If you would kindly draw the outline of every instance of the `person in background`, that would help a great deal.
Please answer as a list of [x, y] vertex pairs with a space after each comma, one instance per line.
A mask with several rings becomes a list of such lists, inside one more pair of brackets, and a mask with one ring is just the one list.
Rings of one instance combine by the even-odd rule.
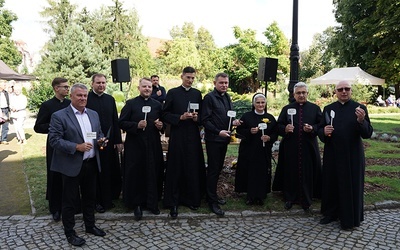
[[326, 106], [323, 111], [324, 119], [321, 120], [318, 131], [318, 136], [324, 145], [322, 176], [322, 189], [321, 212], [324, 217], [320, 220], [320, 224], [327, 224], [340, 219], [341, 229], [348, 230], [359, 227], [364, 218], [364, 187], [365, 161], [364, 148], [362, 139], [367, 139], [371, 137], [373, 131], [368, 114], [367, 108], [363, 105], [351, 99], [352, 91], [350, 83], [346, 81], [340, 81], [335, 88], [335, 93], [338, 100], [335, 102]]
[[[278, 118], [278, 132], [282, 139], [280, 145], [278, 162], [273, 185], [273, 191], [283, 191], [285, 203], [284, 207], [289, 210], [293, 204], [298, 204], [307, 212], [312, 203], [312, 198], [320, 198], [321, 182], [321, 161], [317, 138], [318, 126], [322, 118], [321, 110], [318, 105], [312, 103], [307, 100], [308, 94], [308, 86], [303, 82], [297, 82], [294, 87], [294, 94], [295, 102], [289, 104], [283, 107]], [[290, 114], [292, 110], [295, 114]]]
[[[120, 127], [127, 133], [125, 142], [124, 179], [123, 191], [124, 199], [124, 203], [129, 207], [133, 207], [136, 220], [140, 220], [143, 214], [142, 209], [146, 208], [156, 215], [161, 214], [158, 205], [158, 201], [161, 196], [158, 192], [162, 189], [157, 185], [163, 184], [159, 180], [163, 178], [164, 162], [160, 136], [163, 131], [164, 125], [160, 120], [162, 109], [162, 104], [150, 97], [152, 89], [151, 80], [148, 78], [142, 78], [139, 82], [138, 90], [141, 94], [137, 97], [127, 101], [121, 112], [119, 120]], [[148, 112], [143, 112], [143, 108], [149, 108]]]
[[386, 105], [385, 101], [383, 100], [381, 95], [380, 94], [377, 98], [376, 103], [379, 105], [377, 106], [381, 106], [385, 107]]
[[271, 192], [272, 154], [271, 150], [274, 142], [278, 139], [277, 124], [274, 116], [266, 112], [266, 96], [260, 93], [253, 95], [252, 106], [252, 111], [247, 112], [239, 119], [242, 123], [236, 130], [237, 134], [241, 136], [235, 180], [235, 192], [246, 192], [247, 196], [246, 205], [263, 205], [267, 194]]
[[394, 106], [394, 99], [393, 95], [389, 95], [387, 99], [386, 98], [386, 102], [387, 106]]
[[102, 169], [98, 176], [96, 196], [96, 212], [103, 213], [107, 210], [116, 206], [111, 201], [119, 198], [121, 191], [122, 181], [118, 154], [122, 152], [123, 148], [121, 133], [118, 123], [118, 114], [115, 99], [109, 94], [105, 93], [107, 84], [105, 75], [97, 73], [92, 76], [91, 85], [92, 90], [89, 92], [86, 107], [96, 111], [99, 115], [102, 131], [108, 139], [107, 147], [100, 150], [100, 157]]
[[[50, 125], [51, 115], [55, 112], [69, 106], [71, 102], [67, 97], [69, 93], [69, 84], [67, 79], [60, 77], [55, 77], [51, 83], [54, 92], [54, 96], [53, 98], [42, 103], [39, 110], [34, 127], [35, 133], [48, 134]], [[47, 137], [46, 146], [46, 165], [47, 173], [46, 196], [49, 206], [49, 210], [52, 215], [53, 220], [57, 222], [61, 220], [62, 198], [62, 181], [61, 174], [50, 170], [51, 162], [53, 153], [53, 149], [50, 145], [49, 141], [49, 137]]]
[[[178, 215], [178, 205], [184, 205], [193, 210], [197, 210], [201, 203], [201, 199], [204, 193], [205, 169], [203, 150], [201, 142], [200, 131], [201, 122], [199, 114], [201, 111], [202, 96], [200, 91], [192, 87], [196, 73], [194, 67], [185, 67], [181, 73], [182, 85], [169, 90], [167, 94], [165, 103], [163, 107], [162, 121], [170, 124], [171, 127], [169, 140], [166, 171], [164, 197], [163, 202], [165, 207], [170, 208], [170, 216], [175, 219]], [[192, 109], [193, 105], [198, 106], [196, 110]]]
[[106, 146], [107, 141], [102, 132], [98, 114], [93, 110], [86, 108], [88, 90], [84, 84], [77, 83], [72, 86], [70, 95], [71, 105], [52, 114], [49, 129], [49, 140], [50, 144], [54, 149], [50, 170], [61, 173], [63, 185], [62, 204], [62, 220], [65, 234], [69, 243], [74, 246], [82, 246], [86, 241], [77, 235], [74, 229], [75, 223], [75, 215], [77, 199], [81, 199], [83, 218], [85, 226], [85, 232], [102, 237], [106, 235], [104, 231], [95, 226], [95, 215], [96, 187], [97, 173], [101, 171], [99, 151], [100, 146]]
[[157, 75], [153, 75], [151, 76], [152, 88], [152, 92], [151, 97], [156, 100], [163, 104], [166, 98], [166, 91], [164, 87], [159, 84], [159, 76]]
[[4, 121], [1, 125], [1, 133], [0, 144], [8, 145], [9, 143], [7, 140], [8, 130], [9, 132], [9, 128], [10, 106], [9, 108], [10, 103], [9, 98], [9, 94], [6, 89], [6, 82], [4, 81], [0, 81], [0, 99], [1, 117], [2, 115]]
[[[229, 85], [229, 76], [225, 73], [218, 73], [214, 79], [214, 90], [205, 95], [203, 102], [202, 121], [205, 131], [205, 137], [207, 157], [207, 169], [206, 182], [207, 198], [210, 210], [218, 216], [223, 216], [224, 212], [219, 205], [224, 205], [227, 201], [217, 196], [217, 187], [219, 176], [224, 164], [227, 147], [230, 141], [231, 133], [228, 129], [230, 126], [230, 117], [228, 117], [227, 112], [233, 109], [231, 98], [227, 92]], [[236, 119], [232, 123], [232, 125], [236, 126], [240, 125], [240, 121]]]
[[26, 118], [27, 97], [22, 93], [22, 86], [20, 85], [15, 85], [13, 89], [14, 89], [14, 94], [10, 96], [10, 109], [11, 113], [10, 117], [15, 128], [16, 136], [17, 136], [18, 144], [27, 144], [26, 140], [24, 128], [24, 122]]

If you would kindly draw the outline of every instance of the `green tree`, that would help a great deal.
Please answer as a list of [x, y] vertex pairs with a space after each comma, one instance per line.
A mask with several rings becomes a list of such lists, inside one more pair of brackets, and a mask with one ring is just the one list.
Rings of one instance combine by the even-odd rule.
[[66, 29], [64, 34], [57, 36], [54, 42], [50, 42], [45, 56], [42, 57], [42, 62], [38, 65], [36, 74], [43, 82], [51, 82], [52, 79], [57, 76], [62, 76], [68, 79], [72, 83], [80, 82], [83, 83], [88, 83], [92, 75], [97, 72], [105, 72], [109, 71], [109, 66], [103, 55], [99, 46], [93, 42], [89, 35], [85, 33], [81, 26], [74, 24], [70, 24]]
[[219, 65], [221, 64], [220, 61], [221, 50], [216, 47], [214, 40], [211, 34], [208, 30], [203, 27], [200, 27], [197, 32], [196, 39], [196, 46], [200, 56], [201, 60], [201, 65], [198, 71], [199, 80], [213, 79], [218, 70], [220, 71]]
[[168, 72], [173, 75], [179, 75], [184, 67], [188, 66], [192, 66], [196, 69], [200, 67], [201, 63], [200, 56], [197, 50], [195, 41], [191, 41], [187, 38], [177, 38], [172, 41], [168, 50], [168, 52], [164, 60], [167, 66]]
[[[185, 22], [182, 27], [175, 26], [171, 29], [170, 33], [172, 40], [165, 43], [160, 55], [157, 59], [159, 63], [163, 63], [167, 65], [171, 62], [176, 62], [171, 66], [167, 66], [166, 70], [171, 74], [175, 75], [181, 71], [183, 67], [190, 65], [196, 68], [197, 73], [196, 76], [199, 81], [202, 81], [212, 79], [219, 69], [216, 65], [222, 65], [219, 63], [220, 59], [220, 51], [216, 46], [213, 38], [210, 32], [202, 26], [196, 31], [195, 26], [191, 23]], [[193, 55], [185, 54], [187, 53], [194, 53]], [[188, 46], [185, 51], [184, 46]], [[180, 57], [188, 57], [186, 58], [178, 58]], [[189, 60], [193, 59], [192, 62]]]
[[[234, 35], [238, 42], [237, 44], [226, 46], [223, 51], [228, 56], [223, 56], [223, 67], [230, 76], [231, 87], [233, 91], [240, 93], [253, 92], [260, 88], [260, 83], [257, 79], [259, 60], [259, 58], [268, 57], [278, 58], [278, 70], [284, 75], [289, 70], [288, 50], [284, 48], [288, 41], [274, 22], [268, 27], [264, 33], [268, 40], [266, 44], [256, 40], [256, 31], [249, 29], [243, 30], [236, 26], [233, 29]], [[272, 84], [267, 88], [275, 92], [277, 84]]]
[[395, 84], [396, 90], [396, 95], [399, 95], [400, 73], [400, 45], [398, 42], [400, 35], [400, 30], [398, 27], [398, 21], [400, 17], [400, 10], [398, 0], [334, 0], [336, 10], [335, 14], [337, 22], [342, 25], [337, 28], [333, 42], [331, 43], [332, 51], [335, 51], [339, 59], [338, 63], [342, 66], [354, 66], [358, 65], [363, 69], [379, 77], [385, 78], [389, 84]]
[[330, 49], [329, 45], [334, 34], [334, 27], [329, 27], [322, 33], [318, 33], [314, 35], [312, 43], [308, 50], [301, 52], [300, 68], [299, 77], [300, 81], [306, 82], [308, 79], [313, 78], [320, 76], [324, 74], [333, 68], [338, 67], [337, 62], [336, 64], [337, 59], [334, 54]]
[[225, 61], [226, 71], [230, 76], [230, 85], [233, 91], [240, 93], [252, 92], [259, 88], [259, 82], [256, 80], [258, 68], [259, 58], [267, 56], [264, 44], [256, 40], [256, 31], [251, 29], [243, 30], [236, 25], [233, 29], [234, 35], [238, 42], [239, 43], [225, 47], [225, 52], [229, 54], [231, 58], [223, 58], [230, 61]]
[[10, 38], [12, 33], [12, 22], [18, 19], [16, 15], [12, 12], [8, 10], [4, 9], [4, 4], [5, 0], [0, 0], [0, 56], [3, 61], [9, 66], [15, 70], [19, 64], [21, 64], [22, 59], [22, 55], [18, 51], [14, 43]]
[[275, 20], [271, 25], [267, 27], [263, 34], [267, 38], [266, 47], [266, 52], [269, 57], [278, 58], [278, 70], [279, 74], [277, 74], [277, 82], [273, 84], [268, 84], [268, 90], [273, 92], [275, 97], [277, 92], [281, 92], [286, 90], [286, 78], [289, 73], [290, 69], [290, 46], [289, 41], [286, 37], [283, 32], [279, 27], [277, 22]]
[[117, 58], [129, 58], [131, 73], [135, 76], [139, 76], [150, 75], [154, 69], [154, 65], [147, 44], [147, 39], [142, 35], [137, 12], [135, 9], [129, 10], [124, 9], [121, 2], [117, 0], [114, 0], [114, 6], [106, 7], [102, 7], [98, 10], [91, 13], [84, 9], [81, 13], [79, 19], [85, 30], [94, 40], [100, 47], [105, 56], [110, 60]]
[[49, 6], [45, 7], [40, 13], [41, 16], [48, 19], [47, 22], [48, 28], [44, 30], [54, 38], [65, 33], [66, 28], [68, 27], [71, 22], [73, 22], [77, 7], [76, 5], [71, 4], [69, 0], [46, 0]]

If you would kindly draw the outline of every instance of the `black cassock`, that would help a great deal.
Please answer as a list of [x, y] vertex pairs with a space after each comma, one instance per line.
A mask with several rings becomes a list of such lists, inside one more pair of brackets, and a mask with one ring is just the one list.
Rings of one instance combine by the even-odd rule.
[[[324, 142], [323, 167], [322, 176], [323, 184], [321, 208], [321, 212], [325, 216], [339, 217], [342, 226], [350, 228], [360, 226], [360, 222], [364, 220], [364, 204], [363, 200], [364, 186], [365, 160], [362, 138], [366, 139], [371, 137], [373, 130], [369, 119], [367, 110], [365, 106], [351, 100], [343, 104], [336, 102], [325, 107], [323, 111], [323, 116], [318, 133], [319, 138]], [[332, 109], [335, 113], [333, 124], [334, 130], [331, 136], [324, 136], [324, 127], [330, 123], [330, 116]], [[367, 113], [362, 124], [358, 123], [355, 111], [356, 107], [360, 107]]]
[[[162, 178], [163, 170], [163, 156], [159, 130], [155, 126], [154, 121], [160, 118], [161, 114], [161, 103], [151, 98], [145, 99], [139, 96], [127, 101], [121, 112], [119, 120], [120, 128], [126, 132], [126, 137], [124, 147], [124, 158], [123, 199], [126, 206], [132, 208], [136, 206], [144, 206], [151, 210], [158, 208], [160, 178]], [[144, 120], [146, 114], [141, 111], [144, 106], [151, 106], [151, 111], [146, 115], [147, 127], [144, 129], [138, 129], [138, 124], [140, 120]]]
[[[241, 140], [239, 150], [238, 160], [235, 178], [235, 192], [247, 192], [247, 198], [253, 200], [262, 200], [266, 198], [267, 193], [271, 193], [271, 160], [272, 154], [271, 149], [278, 136], [277, 131], [277, 124], [275, 119], [271, 114], [265, 113], [261, 115], [257, 114], [253, 111], [251, 111], [244, 114], [241, 118], [243, 122], [236, 130]], [[270, 141], [266, 142], [264, 147], [261, 139], [262, 133], [261, 129], [257, 134], [251, 134], [250, 129], [258, 126], [258, 124], [263, 123], [263, 118], [266, 118], [270, 121], [267, 123], [267, 128], [263, 133], [270, 136]]]
[[[50, 146], [49, 141], [47, 136], [46, 147], [46, 156], [47, 178], [46, 194], [46, 198], [49, 202], [49, 211], [53, 214], [61, 211], [62, 195], [62, 178], [60, 173], [56, 172], [50, 170], [51, 162], [54, 149]], [[36, 133], [48, 134], [49, 130], [49, 126], [52, 114], [57, 111], [65, 108], [70, 105], [71, 101], [69, 99], [65, 99], [61, 101], [55, 97], [49, 100], [42, 103], [38, 113], [36, 121], [34, 127]]]
[[92, 91], [90, 91], [88, 95], [87, 105], [86, 107], [96, 111], [98, 113], [101, 125], [102, 132], [108, 139], [107, 147], [100, 151], [100, 158], [102, 169], [98, 176], [97, 191], [96, 195], [97, 197], [97, 202], [107, 209], [112, 208], [112, 200], [120, 197], [122, 181], [121, 178], [121, 173], [119, 164], [118, 155], [114, 146], [116, 144], [121, 144], [122, 142], [121, 133], [118, 124], [118, 115], [115, 100], [112, 96], [105, 93], [99, 96]]
[[200, 110], [196, 110], [200, 115], [202, 98], [201, 93], [198, 89], [191, 88], [187, 91], [181, 86], [168, 90], [163, 110], [163, 121], [171, 125], [170, 132], [167, 161], [165, 185], [164, 198], [164, 206], [167, 207], [182, 205], [195, 206], [199, 207], [205, 186], [205, 166], [200, 134], [200, 125], [201, 117], [199, 116], [197, 122], [191, 120], [180, 120], [180, 116], [189, 109], [190, 103], [198, 103]]
[[[278, 163], [275, 175], [272, 189], [275, 191], [283, 191], [285, 200], [308, 208], [312, 202], [312, 198], [319, 198], [321, 191], [321, 161], [318, 144], [317, 137], [318, 126], [322, 117], [321, 109], [315, 104], [307, 102], [302, 105], [296, 102], [287, 105], [283, 108], [278, 118], [278, 133], [282, 138], [279, 149]], [[286, 125], [290, 124], [292, 117], [286, 113], [292, 108], [296, 110], [296, 114], [293, 117], [294, 133], [286, 133], [285, 130]], [[304, 132], [303, 127], [305, 123], [314, 127], [311, 133]]]

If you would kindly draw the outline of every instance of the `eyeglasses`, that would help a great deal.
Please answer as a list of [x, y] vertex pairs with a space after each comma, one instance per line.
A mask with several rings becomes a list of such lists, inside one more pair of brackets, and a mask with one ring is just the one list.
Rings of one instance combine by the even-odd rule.
[[309, 93], [305, 91], [304, 91], [300, 92], [295, 92], [296, 95], [305, 95]]
[[66, 86], [62, 86], [61, 87], [60, 85], [56, 87], [63, 88], [66, 90], [70, 88], [69, 86], [65, 85]]
[[346, 92], [347, 92], [351, 90], [351, 88], [349, 87], [344, 87], [336, 89], [338, 92], [343, 92], [344, 89]]

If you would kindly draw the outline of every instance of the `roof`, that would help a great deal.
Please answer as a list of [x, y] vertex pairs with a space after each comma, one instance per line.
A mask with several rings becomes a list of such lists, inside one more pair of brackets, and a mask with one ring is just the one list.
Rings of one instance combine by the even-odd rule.
[[347, 67], [345, 68], [335, 68], [331, 70], [327, 73], [317, 78], [311, 80], [309, 84], [336, 84], [341, 81], [345, 80], [351, 83], [358, 83], [366, 85], [382, 85], [385, 83], [385, 79], [382, 79], [369, 74], [358, 67]]
[[1, 60], [0, 61], [0, 79], [5, 80], [25, 81], [34, 80], [35, 78], [35, 76], [29, 75], [20, 74], [14, 71]]

